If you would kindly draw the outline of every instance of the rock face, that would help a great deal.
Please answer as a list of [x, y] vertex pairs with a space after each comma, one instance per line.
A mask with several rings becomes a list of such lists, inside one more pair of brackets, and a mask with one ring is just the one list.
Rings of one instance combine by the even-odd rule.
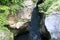
[[13, 40], [13, 34], [10, 32], [0, 30], [0, 40]]
[[[26, 22], [29, 22], [31, 20], [31, 13], [33, 9], [35, 7], [35, 4], [32, 2], [32, 0], [26, 0], [24, 2], [25, 3], [25, 6], [21, 8], [19, 11], [18, 10], [15, 16], [11, 14], [8, 15], [8, 23], [4, 25], [7, 26], [7, 27], [10, 31], [19, 31], [21, 33], [22, 32], [23, 33], [24, 31], [26, 31], [27, 28], [26, 28], [26, 25], [27, 25]], [[17, 32], [13, 32], [15, 37], [15, 33], [17, 34]], [[21, 30], [20, 27], [21, 27]], [[16, 27], [16, 30], [15, 30]], [[8, 25], [7, 24], [8, 24]], [[27, 27], [28, 27], [28, 26]], [[20, 29], [20, 30], [19, 29]], [[21, 31], [21, 32], [20, 31]], [[23, 31], [23, 32], [22, 32]]]
[[18, 19], [20, 19], [21, 21], [21, 19], [25, 21], [29, 21], [28, 20], [30, 21], [31, 17], [31, 13], [34, 7], [35, 7], [35, 3], [32, 2], [32, 0], [26, 0], [24, 1], [25, 5], [25, 6], [21, 8], [17, 14], [19, 16]]
[[[20, 26], [27, 22], [31, 20], [31, 14], [32, 16], [31, 11], [32, 13], [34, 6], [35, 8], [35, 3], [32, 2], [32, 0], [26, 0], [24, 1], [25, 5], [25, 6], [20, 9], [16, 14], [15, 16], [11, 15], [9, 16], [8, 21], [8, 23], [11, 25], [12, 29], [14, 25], [14, 28], [19, 28]], [[12, 26], [12, 24], [13, 24], [13, 25]], [[17, 26], [18, 26], [19, 27], [17, 27]]]
[[45, 19], [45, 24], [47, 28], [51, 35], [51, 39], [52, 38], [59, 40], [60, 40], [60, 11], [55, 11], [57, 12], [53, 12], [48, 15]]
[[24, 13], [21, 18], [26, 19], [31, 19], [31, 13], [33, 9], [35, 6], [35, 4], [31, 1], [33, 0], [26, 0], [25, 3], [25, 7], [23, 9], [23, 13]]

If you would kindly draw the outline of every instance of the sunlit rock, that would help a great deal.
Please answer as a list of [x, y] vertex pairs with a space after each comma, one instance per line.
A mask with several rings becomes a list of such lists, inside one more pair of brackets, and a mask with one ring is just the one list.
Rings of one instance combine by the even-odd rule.
[[50, 32], [51, 36], [51, 38], [58, 39], [60, 39], [60, 11], [55, 11], [57, 12], [53, 12], [48, 15], [45, 19], [45, 25], [49, 32]]
[[12, 28], [17, 28], [18, 29], [22, 26], [24, 26], [22, 25], [26, 22], [18, 22], [12, 25], [9, 26]]

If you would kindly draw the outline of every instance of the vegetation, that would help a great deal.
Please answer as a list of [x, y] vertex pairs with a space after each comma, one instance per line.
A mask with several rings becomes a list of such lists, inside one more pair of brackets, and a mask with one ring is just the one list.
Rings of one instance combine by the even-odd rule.
[[48, 10], [47, 8], [46, 14], [53, 12], [60, 11], [60, 0], [58, 1], [57, 1], [50, 6]]
[[[39, 7], [40, 12], [42, 12], [47, 15], [50, 13], [60, 11], [60, 0], [45, 0], [44, 3], [38, 5]], [[56, 39], [52, 39], [50, 40], [54, 40]], [[57, 40], [58, 40], [58, 39], [57, 38]]]
[[38, 1], [36, 0], [31, 0], [35, 3]]
[[39, 5], [38, 4], [40, 12], [46, 13], [47, 12], [51, 10], [52, 10], [52, 8], [56, 7], [53, 5], [59, 6], [60, 2], [59, 4], [60, 0], [45, 0], [44, 3], [43, 3]]
[[7, 19], [6, 21], [7, 16], [9, 13], [8, 8], [9, 10], [9, 7], [0, 5], [0, 29], [1, 29], [5, 30], [3, 26], [6, 22], [7, 24]]
[[24, 4], [24, 0], [0, 0], [0, 30], [7, 30], [3, 25], [7, 23], [7, 17], [9, 13], [9, 10], [12, 10], [10, 11], [13, 15], [14, 14], [17, 12], [17, 9], [18, 11], [20, 7], [25, 5], [22, 4]]

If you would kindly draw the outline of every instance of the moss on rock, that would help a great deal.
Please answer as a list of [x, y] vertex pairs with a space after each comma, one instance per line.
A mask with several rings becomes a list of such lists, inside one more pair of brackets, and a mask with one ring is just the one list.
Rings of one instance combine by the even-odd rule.
[[13, 40], [13, 33], [12, 33], [8, 31], [6, 31], [0, 30], [0, 40]]

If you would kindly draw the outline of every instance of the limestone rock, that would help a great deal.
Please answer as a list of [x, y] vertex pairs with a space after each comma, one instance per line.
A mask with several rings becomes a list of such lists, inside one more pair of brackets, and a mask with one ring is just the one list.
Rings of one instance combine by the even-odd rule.
[[13, 40], [13, 34], [11, 32], [5, 31], [0, 30], [0, 40]]
[[45, 19], [45, 23], [46, 27], [50, 33], [51, 34], [51, 38], [58, 39], [60, 39], [60, 11], [56, 12], [53, 12], [48, 15]]
[[32, 2], [32, 0], [25, 0], [24, 2], [25, 6], [21, 8], [17, 14], [17, 16], [18, 16], [20, 17], [16, 17], [16, 19], [21, 20], [21, 19], [25, 21], [29, 21], [28, 20], [30, 21], [31, 17], [32, 14], [30, 13], [32, 12], [34, 7], [35, 7], [35, 3]]

